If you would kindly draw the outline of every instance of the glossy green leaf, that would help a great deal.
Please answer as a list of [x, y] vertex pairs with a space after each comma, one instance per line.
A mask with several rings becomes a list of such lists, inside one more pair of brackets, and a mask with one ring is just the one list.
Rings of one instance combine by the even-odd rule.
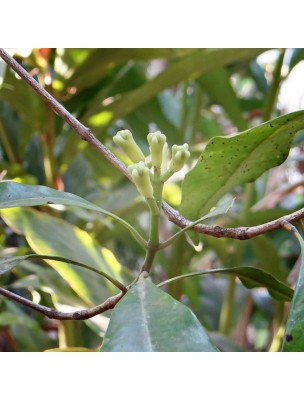
[[244, 132], [226, 137], [216, 137], [210, 140], [194, 168], [186, 175], [182, 185], [182, 200], [180, 208], [180, 213], [190, 220], [196, 220], [200, 215], [204, 215], [225, 194], [232, 188], [238, 185], [256, 180], [259, 176], [269, 169], [281, 164], [288, 156], [293, 137], [299, 130], [304, 129], [304, 111], [298, 111], [278, 118]]
[[164, 90], [184, 80], [196, 78], [201, 75], [215, 68], [224, 66], [236, 61], [244, 60], [254, 58], [266, 49], [197, 49], [188, 54], [169, 65], [167, 68], [153, 79], [142, 85], [138, 88], [128, 93], [122, 95], [107, 106], [100, 105], [100, 112], [89, 118], [86, 122], [90, 123], [94, 126], [103, 126], [104, 129], [111, 124], [115, 119], [123, 117], [138, 107], [156, 96]]
[[286, 325], [285, 334], [283, 343], [282, 347], [282, 351], [287, 352], [304, 352], [304, 334], [303, 336], [304, 328], [304, 289], [304, 240], [298, 232], [294, 232], [299, 241], [301, 249], [301, 261], [299, 275], [292, 303], [291, 304]]
[[109, 216], [119, 222], [127, 228], [137, 240], [145, 246], [145, 242], [133, 227], [125, 221], [117, 216], [103, 209], [76, 195], [70, 193], [58, 191], [48, 187], [36, 185], [27, 185], [14, 182], [0, 182], [0, 209], [24, 206], [33, 206], [47, 204], [51, 205], [56, 204], [71, 206], [76, 206], [91, 210], [96, 211]]
[[155, 286], [149, 279], [145, 279], [141, 277], [137, 283], [133, 286], [117, 305], [114, 310], [111, 317], [109, 326], [105, 336], [101, 351], [106, 352], [208, 352], [219, 351], [212, 343], [206, 332], [190, 309], [167, 294]]
[[230, 79], [230, 75], [226, 68], [218, 68], [206, 73], [197, 80], [203, 88], [207, 91], [213, 102], [217, 104], [222, 106], [229, 117], [239, 130], [243, 130], [248, 128], [247, 122], [244, 117], [241, 110], [239, 100], [231, 84]]
[[[38, 254], [51, 254], [55, 256], [74, 259], [81, 263], [92, 266], [101, 271], [105, 272], [119, 281], [123, 280], [121, 275], [122, 271], [121, 267], [113, 254], [109, 250], [99, 247], [93, 240], [88, 233], [78, 228], [71, 225], [65, 221], [37, 211], [24, 209], [15, 208], [13, 209], [2, 210], [1, 214], [7, 224], [15, 231], [24, 234], [31, 248]], [[46, 260], [68, 283], [79, 296], [90, 306], [94, 304], [98, 304], [108, 296], [117, 292], [117, 288], [113, 288], [112, 284], [98, 277], [90, 271], [83, 270], [70, 264], [64, 264], [60, 262], [52, 260]]]
[[258, 287], [264, 287], [268, 290], [270, 295], [277, 300], [282, 301], [290, 301], [293, 297], [293, 290], [289, 287], [280, 281], [276, 279], [271, 275], [259, 269], [251, 267], [236, 267], [232, 268], [226, 268], [214, 269], [190, 273], [176, 277], [170, 279], [159, 284], [159, 287], [164, 285], [175, 280], [210, 274], [219, 274], [217, 273], [232, 275], [238, 277], [245, 286], [250, 289]]

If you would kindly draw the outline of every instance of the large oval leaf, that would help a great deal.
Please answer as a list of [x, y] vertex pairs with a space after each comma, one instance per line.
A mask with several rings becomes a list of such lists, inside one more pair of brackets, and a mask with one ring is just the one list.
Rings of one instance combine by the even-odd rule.
[[212, 343], [208, 335], [191, 310], [155, 286], [149, 279], [145, 279], [141, 277], [138, 282], [134, 285], [117, 305], [114, 310], [111, 317], [109, 326], [105, 336], [101, 351], [108, 352], [209, 352], [219, 351]]
[[182, 185], [182, 200], [180, 208], [180, 213], [190, 220], [196, 220], [200, 216], [205, 214], [217, 203], [220, 198], [232, 188], [237, 185], [253, 181], [267, 170], [280, 164], [287, 158], [294, 135], [300, 130], [304, 128], [304, 111], [298, 111], [275, 119], [259, 126], [229, 137], [216, 137], [210, 140], [195, 167], [186, 175]]
[[304, 334], [303, 336], [304, 328], [304, 289], [304, 242], [302, 238], [297, 231], [295, 234], [299, 241], [301, 248], [301, 262], [299, 275], [292, 303], [291, 304], [288, 317], [282, 349], [282, 351], [287, 352], [304, 352]]

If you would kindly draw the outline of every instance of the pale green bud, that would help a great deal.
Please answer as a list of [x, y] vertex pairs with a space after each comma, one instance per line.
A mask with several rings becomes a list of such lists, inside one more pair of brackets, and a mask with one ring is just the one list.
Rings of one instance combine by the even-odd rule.
[[172, 172], [176, 172], [183, 168], [183, 167], [190, 156], [190, 152], [188, 150], [188, 144], [184, 144], [180, 146], [178, 145], [173, 145], [172, 148], [172, 157], [170, 162], [169, 169]]
[[152, 184], [150, 178], [150, 172], [149, 168], [145, 165], [145, 163], [141, 161], [141, 162], [129, 166], [128, 169], [131, 175], [132, 179], [138, 190], [144, 197], [148, 198], [152, 198], [153, 196], [153, 189]]
[[139, 147], [134, 140], [132, 133], [128, 130], [121, 130], [113, 137], [113, 141], [124, 150], [124, 151], [131, 160], [132, 162], [137, 163], [145, 160], [145, 157], [143, 153]]
[[167, 142], [164, 145], [162, 153], [162, 157], [161, 172], [162, 174], [166, 172], [168, 168], [168, 164], [169, 150]]
[[153, 133], [149, 133], [147, 137], [150, 147], [150, 149], [152, 165], [158, 169], [161, 167], [162, 161], [162, 154], [164, 145], [166, 142], [166, 136], [159, 131]]

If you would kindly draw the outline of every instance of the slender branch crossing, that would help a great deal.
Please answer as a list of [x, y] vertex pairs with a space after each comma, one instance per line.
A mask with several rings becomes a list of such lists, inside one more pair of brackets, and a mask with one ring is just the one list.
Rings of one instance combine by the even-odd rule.
[[24, 305], [30, 308], [42, 313], [51, 319], [64, 320], [85, 320], [95, 316], [113, 308], [119, 301], [123, 297], [125, 293], [120, 293], [114, 296], [110, 297], [104, 302], [97, 306], [89, 309], [72, 312], [61, 312], [56, 310], [33, 302], [3, 288], [0, 288], [0, 295], [15, 301]]
[[[203, 224], [198, 224], [191, 229], [196, 232], [212, 236], [219, 238], [231, 238], [241, 240], [247, 240], [260, 235], [277, 229], [281, 229], [284, 222], [288, 222], [290, 223], [295, 222], [304, 218], [304, 208], [303, 208], [295, 212], [284, 216], [278, 219], [259, 225], [251, 227], [226, 228], [218, 226], [211, 226]], [[185, 218], [175, 210], [166, 203], [163, 203], [163, 209], [169, 220], [180, 227], [183, 228], [187, 227], [193, 221], [190, 221]]]

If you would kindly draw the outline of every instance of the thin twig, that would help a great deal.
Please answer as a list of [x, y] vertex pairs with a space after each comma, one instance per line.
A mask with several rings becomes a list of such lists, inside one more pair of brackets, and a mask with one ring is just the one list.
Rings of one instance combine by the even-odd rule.
[[[218, 226], [211, 226], [203, 224], [198, 224], [191, 229], [196, 232], [220, 238], [231, 238], [241, 240], [247, 240], [254, 237], [277, 229], [281, 229], [285, 223], [289, 223], [294, 222], [300, 220], [304, 218], [304, 208], [303, 208], [295, 212], [264, 224], [250, 227], [225, 228]], [[185, 218], [175, 210], [166, 203], [163, 203], [163, 209], [167, 216], [170, 221], [182, 228], [186, 227], [193, 222]]]
[[73, 312], [61, 312], [56, 310], [33, 302], [7, 290], [3, 288], [0, 288], [0, 295], [4, 295], [3, 296], [20, 303], [41, 313], [52, 319], [63, 320], [85, 320], [95, 316], [113, 308], [119, 301], [124, 295], [122, 292], [114, 296], [110, 297], [103, 303], [95, 307], [84, 310], [81, 310]]
[[120, 160], [110, 151], [95, 137], [90, 129], [86, 127], [80, 122], [70, 113], [41, 86], [20, 64], [3, 49], [0, 47], [0, 56], [22, 79], [28, 83], [56, 114], [60, 116], [81, 138], [81, 139], [90, 143], [94, 147], [129, 179], [130, 177], [128, 170], [124, 163]]

